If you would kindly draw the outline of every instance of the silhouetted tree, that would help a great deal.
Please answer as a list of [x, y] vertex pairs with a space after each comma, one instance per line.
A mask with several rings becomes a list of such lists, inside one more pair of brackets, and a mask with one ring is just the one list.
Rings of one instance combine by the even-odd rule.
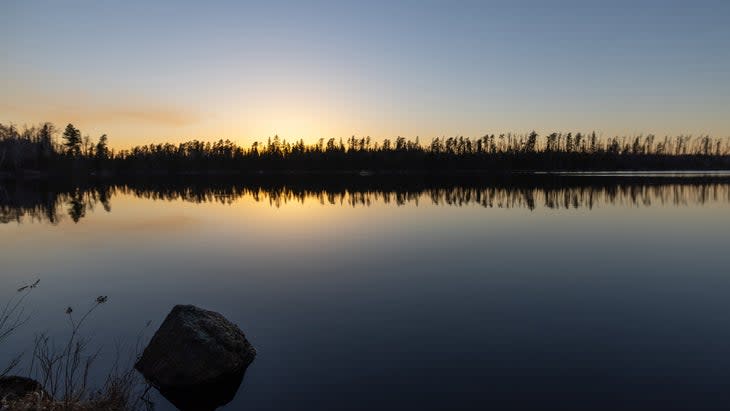
[[531, 153], [535, 152], [537, 141], [538, 134], [534, 131], [532, 131], [528, 136], [527, 143], [526, 141], [525, 147], [525, 151], [529, 153]]
[[80, 156], [81, 152], [81, 146], [82, 142], [81, 135], [80, 131], [71, 124], [69, 123], [66, 127], [63, 133], [63, 144], [66, 150], [66, 153], [72, 156]]
[[109, 153], [108, 146], [108, 138], [106, 134], [100, 136], [95, 148], [95, 154], [97, 159], [103, 160], [107, 158]]
[[264, 144], [255, 141], [249, 148], [221, 139], [214, 142], [190, 141], [177, 144], [148, 144], [114, 152], [109, 150], [107, 136], [103, 134], [95, 145], [85, 140], [71, 123], [64, 129], [62, 145], [55, 147], [53, 141], [53, 125], [47, 123], [37, 127], [26, 127], [21, 130], [12, 125], [0, 125], [0, 171], [21, 173], [34, 169], [52, 175], [74, 170], [74, 174], [103, 170], [104, 176], [152, 173], [243, 173], [290, 170], [313, 171], [415, 171], [424, 172], [540, 170], [707, 169], [726, 169], [730, 167], [730, 140], [704, 136], [694, 139], [687, 136], [667, 137], [655, 144], [653, 136], [598, 138], [594, 132], [586, 137], [580, 133], [550, 133], [541, 139], [535, 131], [525, 134], [486, 134], [476, 140], [464, 136], [438, 137], [426, 144], [400, 136], [373, 144], [369, 138], [322, 139], [310, 146], [300, 139], [292, 144], [276, 135]]

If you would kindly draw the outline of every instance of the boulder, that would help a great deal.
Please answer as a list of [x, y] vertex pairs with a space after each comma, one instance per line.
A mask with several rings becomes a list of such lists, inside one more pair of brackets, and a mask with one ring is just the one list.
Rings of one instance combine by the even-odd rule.
[[218, 313], [206, 310], [190, 305], [177, 305], [172, 310], [152, 338], [135, 367], [154, 386], [162, 392], [179, 392], [207, 386], [214, 386], [233, 379], [238, 381], [255, 357], [256, 351], [248, 341], [240, 328]]
[[0, 378], [0, 402], [11, 402], [22, 399], [29, 395], [35, 395], [41, 398], [50, 398], [50, 397], [39, 382], [32, 379], [18, 376], [5, 376]]

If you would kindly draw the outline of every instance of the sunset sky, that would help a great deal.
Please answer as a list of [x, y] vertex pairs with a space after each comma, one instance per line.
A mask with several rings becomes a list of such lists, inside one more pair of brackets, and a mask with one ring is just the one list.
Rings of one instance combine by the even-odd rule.
[[70, 121], [93, 138], [107, 132], [114, 147], [152, 142], [228, 138], [245, 144], [277, 134], [289, 140], [370, 135], [377, 139], [392, 137], [480, 136], [487, 132], [597, 131], [606, 135], [643, 133], [730, 136], [730, 1], [382, 1], [212, 2], [11, 0], [0, 3], [0, 47], [3, 51], [0, 100], [0, 123], [34, 124], [49, 120], [61, 127]]

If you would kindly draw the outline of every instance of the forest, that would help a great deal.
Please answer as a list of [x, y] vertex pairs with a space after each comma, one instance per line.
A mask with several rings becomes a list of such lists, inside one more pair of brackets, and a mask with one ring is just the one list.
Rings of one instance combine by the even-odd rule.
[[652, 134], [629, 137], [599, 137], [594, 133], [555, 132], [542, 136], [535, 132], [523, 134], [487, 134], [478, 138], [462, 137], [437, 137], [426, 143], [401, 137], [376, 141], [369, 137], [341, 139], [328, 138], [307, 145], [302, 139], [292, 142], [275, 137], [245, 147], [229, 140], [150, 144], [119, 150], [110, 149], [107, 134], [92, 139], [70, 123], [62, 131], [50, 122], [35, 126], [20, 128], [14, 125], [0, 124], [0, 176], [6, 178], [38, 178], [68, 175], [100, 177], [155, 174], [167, 175], [186, 174], [246, 174], [303, 172], [326, 173], [490, 173], [544, 171], [669, 170], [713, 170], [730, 169], [730, 139], [705, 136], [679, 136], [659, 138]]

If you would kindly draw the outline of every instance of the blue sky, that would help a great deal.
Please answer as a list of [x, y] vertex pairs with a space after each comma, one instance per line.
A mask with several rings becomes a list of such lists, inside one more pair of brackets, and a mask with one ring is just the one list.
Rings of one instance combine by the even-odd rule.
[[445, 135], [479, 136], [487, 132], [566, 131], [597, 131], [607, 135], [644, 133], [730, 136], [730, 1], [616, 1], [612, 2], [524, 1], [251, 2], [35, 1], [4, 1], [0, 7], [0, 47], [5, 52], [0, 74], [5, 84], [0, 97], [0, 123], [32, 124], [48, 120], [62, 125], [71, 121], [92, 136], [107, 132], [117, 147], [151, 141], [230, 138], [245, 143], [277, 134], [288, 139], [370, 135], [376, 138], [401, 136], [429, 138]]

